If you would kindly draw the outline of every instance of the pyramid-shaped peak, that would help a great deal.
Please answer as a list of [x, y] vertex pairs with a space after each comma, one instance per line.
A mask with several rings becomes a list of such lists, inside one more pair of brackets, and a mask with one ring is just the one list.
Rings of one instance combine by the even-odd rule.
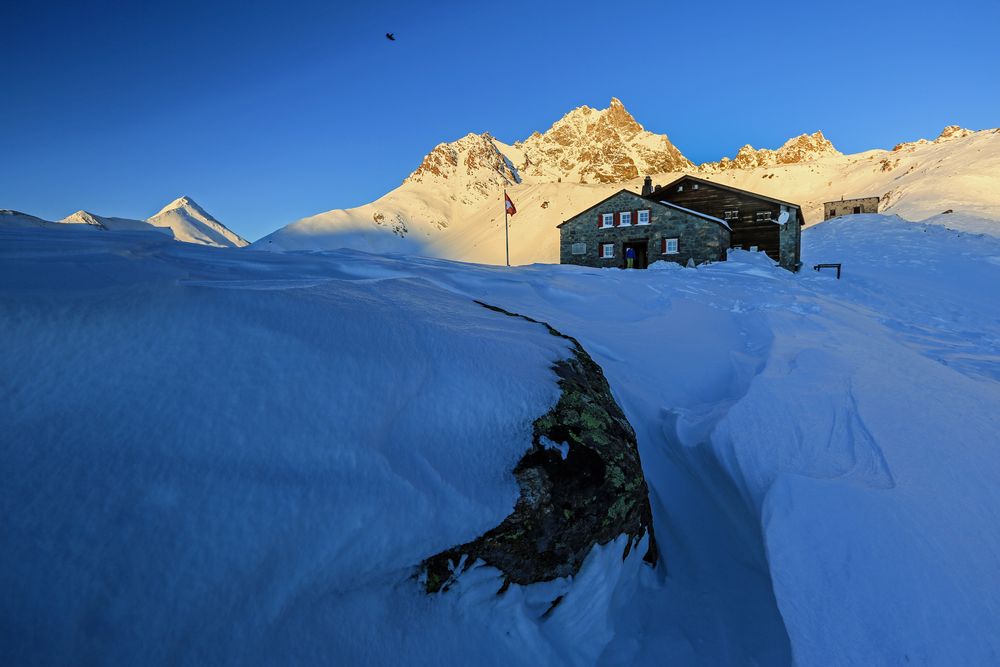
[[208, 216], [207, 212], [190, 197], [185, 195], [177, 198], [162, 208], [157, 214], [158, 215], [171, 211], [179, 209], [190, 209], [202, 214]]

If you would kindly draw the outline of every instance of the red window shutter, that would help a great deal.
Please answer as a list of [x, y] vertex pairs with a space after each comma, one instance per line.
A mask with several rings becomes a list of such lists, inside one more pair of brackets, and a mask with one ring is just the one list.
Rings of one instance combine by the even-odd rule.
[[620, 224], [620, 213], [616, 212], [614, 214], [614, 226], [619, 228]]
[[632, 224], [637, 226], [638, 222], [638, 210], [634, 210], [631, 212]]
[[665, 254], [667, 250], [667, 240], [668, 239], [664, 238], [661, 241], [661, 254]]
[[603, 214], [599, 213], [597, 215], [597, 227], [600, 228], [602, 227], [603, 218]]

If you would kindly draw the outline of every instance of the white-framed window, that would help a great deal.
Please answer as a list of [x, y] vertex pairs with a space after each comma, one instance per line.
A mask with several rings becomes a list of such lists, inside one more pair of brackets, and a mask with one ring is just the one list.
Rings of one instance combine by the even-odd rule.
[[695, 190], [699, 189], [699, 184], [695, 183], [693, 184], [692, 185], [692, 189]]
[[681, 185], [677, 187], [677, 192], [683, 192], [685, 186]]
[[579, 243], [573, 243], [571, 247], [571, 255], [586, 255], [587, 247], [586, 243]]
[[756, 215], [756, 223], [765, 223], [771, 220], [771, 211], [757, 211], [755, 215]]
[[678, 238], [665, 238], [662, 242], [662, 254], [678, 254]]
[[614, 213], [606, 213], [602, 215], [602, 227], [614, 227]]
[[650, 224], [650, 210], [646, 209], [647, 210], [639, 210], [637, 213], [637, 225], [646, 225]]
[[740, 215], [739, 214], [739, 210], [725, 210], [724, 213], [724, 219], [728, 221], [729, 220], [739, 220]]
[[632, 215], [631, 211], [627, 211], [619, 213], [620, 226], [630, 226], [632, 223]]
[[600, 257], [605, 259], [614, 257], [614, 243], [603, 243], [600, 247]]

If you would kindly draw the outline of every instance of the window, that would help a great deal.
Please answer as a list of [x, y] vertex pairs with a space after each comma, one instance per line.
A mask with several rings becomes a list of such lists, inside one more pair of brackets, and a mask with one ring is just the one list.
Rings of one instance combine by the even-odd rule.
[[678, 238], [665, 238], [662, 242], [662, 254], [678, 254]]
[[586, 243], [573, 243], [571, 247], [571, 255], [585, 255], [586, 253], [587, 247]]
[[614, 227], [614, 213], [606, 213], [602, 215], [602, 227]]
[[758, 246], [756, 245], [752, 245], [749, 247], [749, 251], [752, 252], [758, 252]]
[[639, 210], [637, 213], [637, 225], [646, 225], [650, 224], [650, 210]]
[[631, 211], [626, 211], [619, 214], [620, 218], [620, 226], [630, 226], [632, 223], [632, 215]]
[[601, 247], [600, 257], [605, 259], [614, 257], [614, 243], [603, 243]]
[[858, 214], [862, 213], [862, 207], [858, 206], [855, 206], [854, 209], [854, 214]]
[[692, 185], [692, 190], [696, 190], [699, 189], [699, 184], [695, 183], [693, 184]]
[[765, 223], [771, 221], [771, 211], [756, 211], [756, 223]]
[[684, 188], [683, 184], [677, 187], [677, 192], [683, 192]]
[[739, 220], [739, 210], [726, 210], [724, 213], [724, 219], [728, 221], [731, 220]]

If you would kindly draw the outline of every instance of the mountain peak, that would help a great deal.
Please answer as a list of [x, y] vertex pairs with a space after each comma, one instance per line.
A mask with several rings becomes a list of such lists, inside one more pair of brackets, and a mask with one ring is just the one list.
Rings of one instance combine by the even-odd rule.
[[189, 207], [201, 210], [201, 208], [193, 199], [188, 196], [184, 195], [172, 201], [160, 210], [157, 215], [161, 214], [168, 211], [185, 207]]
[[953, 139], [963, 138], [974, 134], [974, 130], [967, 129], [957, 125], [950, 125], [945, 127], [935, 141], [936, 142], [941, 142]]
[[810, 134], [806, 133], [790, 138], [779, 148], [775, 150], [765, 148], [755, 149], [749, 144], [742, 146], [734, 158], [723, 157], [719, 162], [702, 164], [701, 168], [709, 171], [719, 169], [748, 169], [806, 162], [820, 158], [842, 155], [824, 135], [820, 130]]
[[100, 228], [105, 229], [106, 227], [99, 217], [85, 210], [81, 209], [62, 219], [60, 222], [65, 223], [88, 224]]
[[523, 164], [519, 160], [519, 167], [523, 170], [530, 169], [533, 175], [584, 182], [609, 183], [630, 180], [644, 173], [659, 173], [686, 169], [693, 166], [665, 136], [647, 132], [627, 110], [619, 98], [613, 96], [606, 109], [594, 109], [586, 105], [572, 109], [543, 133], [535, 133], [515, 146], [524, 151]]

